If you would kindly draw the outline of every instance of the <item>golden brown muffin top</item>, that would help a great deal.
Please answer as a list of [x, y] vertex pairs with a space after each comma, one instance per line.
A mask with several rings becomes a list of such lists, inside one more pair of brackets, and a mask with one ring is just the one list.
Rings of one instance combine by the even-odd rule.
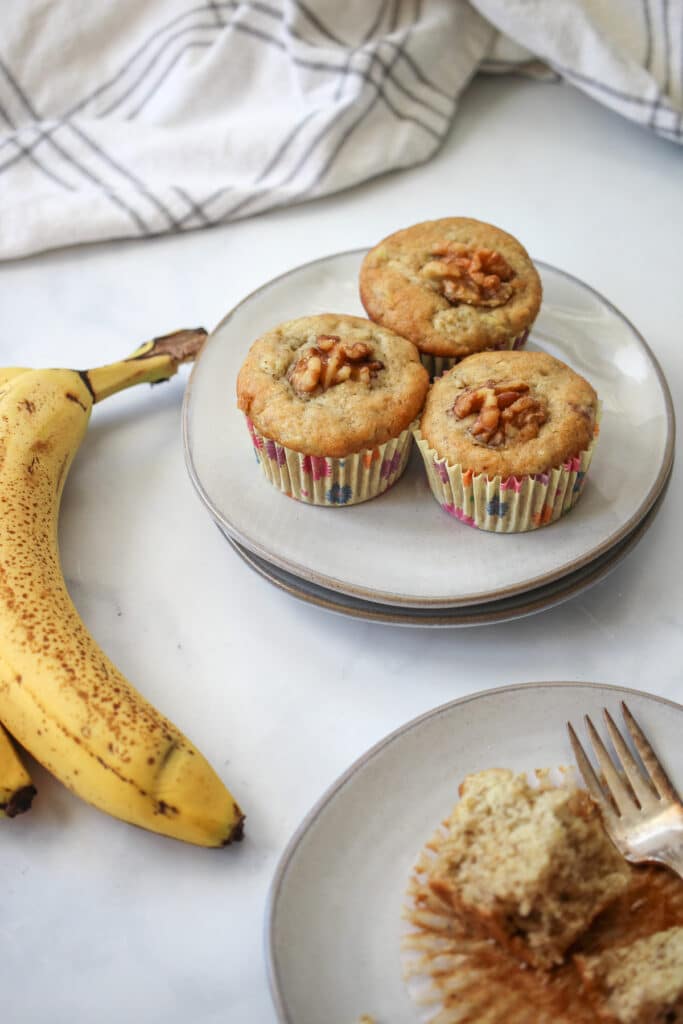
[[529, 328], [538, 313], [542, 294], [540, 278], [525, 249], [515, 238], [495, 226], [469, 218], [451, 217], [417, 224], [388, 236], [366, 255], [360, 271], [360, 294], [362, 302], [371, 319], [413, 341], [421, 351], [441, 357], [462, 358], [472, 353], [501, 346]]
[[237, 378], [238, 405], [263, 435], [287, 447], [309, 455], [342, 457], [383, 443], [399, 435], [420, 413], [430, 380], [413, 343], [362, 318], [338, 314], [325, 314], [288, 321], [263, 335], [252, 346]]
[[546, 472], [588, 448], [594, 436], [598, 399], [591, 385], [562, 362], [546, 353], [529, 351], [480, 352], [465, 359], [435, 381], [428, 394], [420, 425], [421, 433], [438, 457], [479, 474], [506, 477]]

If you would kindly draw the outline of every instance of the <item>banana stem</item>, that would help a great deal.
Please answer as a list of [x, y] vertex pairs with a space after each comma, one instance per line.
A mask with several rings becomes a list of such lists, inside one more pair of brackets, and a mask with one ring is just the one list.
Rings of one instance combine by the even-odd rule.
[[94, 404], [126, 388], [142, 383], [154, 383], [169, 379], [176, 373], [179, 365], [195, 359], [208, 333], [203, 328], [181, 330], [145, 343], [126, 359], [112, 364], [79, 372], [92, 395]]

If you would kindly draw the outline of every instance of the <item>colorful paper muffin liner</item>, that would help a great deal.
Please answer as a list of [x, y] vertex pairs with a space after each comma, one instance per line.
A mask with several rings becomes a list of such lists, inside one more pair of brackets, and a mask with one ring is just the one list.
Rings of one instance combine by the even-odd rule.
[[[438, 377], [458, 363], [465, 357], [442, 357], [420, 352], [421, 361], [428, 371], [432, 380]], [[525, 346], [530, 333], [530, 327], [520, 335], [509, 339], [485, 351], [519, 350]]]
[[247, 424], [258, 463], [267, 479], [279, 490], [287, 496], [310, 505], [333, 507], [354, 505], [381, 495], [398, 480], [407, 466], [412, 440], [413, 424], [396, 437], [378, 446], [341, 458], [306, 455], [284, 446], [262, 435], [247, 417]]
[[551, 524], [572, 509], [581, 495], [599, 433], [599, 412], [593, 440], [587, 449], [556, 467], [542, 473], [504, 478], [497, 476], [490, 478], [485, 474], [476, 474], [460, 465], [451, 465], [432, 448], [421, 434], [419, 427], [415, 428], [414, 435], [424, 462], [432, 494], [445, 512], [466, 525], [490, 532], [505, 533], [526, 532]]

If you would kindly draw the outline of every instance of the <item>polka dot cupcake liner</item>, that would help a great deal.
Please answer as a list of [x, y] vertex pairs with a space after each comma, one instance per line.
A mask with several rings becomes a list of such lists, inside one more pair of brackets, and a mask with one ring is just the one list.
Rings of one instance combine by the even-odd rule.
[[[420, 358], [422, 363], [428, 371], [432, 380], [440, 376], [455, 365], [467, 357], [456, 357], [452, 358], [436, 356], [426, 353], [420, 352]], [[518, 350], [524, 347], [528, 339], [530, 333], [530, 329], [526, 329], [524, 333], [516, 337], [511, 338], [495, 346], [491, 350], [497, 351], [508, 350]]]
[[599, 432], [598, 419], [593, 440], [586, 450], [569, 459], [560, 466], [532, 475], [490, 478], [485, 474], [476, 474], [460, 465], [451, 465], [429, 446], [417, 427], [414, 432], [416, 441], [424, 462], [432, 494], [443, 510], [455, 519], [469, 526], [490, 532], [515, 533], [531, 531], [553, 523], [572, 509], [581, 496]]
[[399, 435], [381, 445], [341, 458], [306, 455], [284, 446], [262, 435], [248, 418], [247, 423], [257, 461], [269, 482], [287, 496], [306, 504], [328, 507], [351, 506], [379, 496], [395, 484], [406, 468], [410, 453], [414, 424]]

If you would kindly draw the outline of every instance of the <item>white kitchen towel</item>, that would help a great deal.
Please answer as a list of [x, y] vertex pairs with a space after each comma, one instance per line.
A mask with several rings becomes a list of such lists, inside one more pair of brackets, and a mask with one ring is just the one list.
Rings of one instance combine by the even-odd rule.
[[144, 237], [208, 226], [339, 190], [384, 172], [424, 161], [437, 151], [452, 122], [459, 96], [477, 70], [503, 71], [537, 57], [549, 71], [672, 142], [683, 142], [683, 0], [305, 0], [147, 0], [104, 0], [96, 4], [75, 0], [3, 0], [0, 9], [0, 258], [12, 258], [59, 246], [108, 238]]

